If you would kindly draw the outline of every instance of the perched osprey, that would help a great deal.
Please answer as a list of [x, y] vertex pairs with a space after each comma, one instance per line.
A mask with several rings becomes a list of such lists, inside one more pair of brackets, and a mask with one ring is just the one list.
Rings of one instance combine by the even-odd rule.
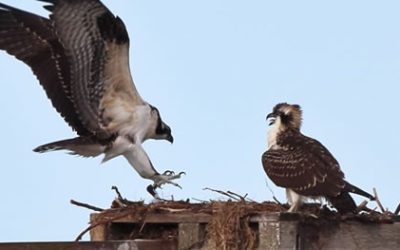
[[53, 106], [64, 119], [77, 133], [79, 137], [54, 142], [37, 147], [34, 152], [46, 152], [54, 150], [67, 150], [71, 153], [85, 157], [94, 157], [104, 153], [104, 162], [120, 155], [124, 156], [137, 172], [144, 178], [155, 182], [146, 189], [156, 197], [155, 189], [165, 183], [169, 183], [179, 187], [173, 180], [181, 177], [182, 172], [175, 175], [173, 171], [167, 171], [161, 174], [156, 171], [141, 144], [148, 139], [161, 139], [173, 142], [170, 127], [162, 121], [158, 109], [143, 100], [136, 89], [130, 73], [129, 64], [129, 38], [123, 21], [114, 15], [98, 0], [38, 0], [49, 4], [43, 7], [51, 12], [49, 19], [0, 3], [0, 48], [27, 64], [39, 80]]
[[302, 112], [299, 105], [292, 105], [285, 103], [280, 103], [275, 106], [272, 113], [268, 114], [267, 119], [270, 119], [270, 129], [268, 133], [268, 149], [262, 156], [262, 161], [264, 169], [270, 179], [278, 186], [286, 188], [286, 194], [290, 207], [289, 212], [297, 211], [305, 198], [324, 198], [330, 202], [340, 213], [355, 212], [357, 207], [349, 193], [355, 193], [366, 197], [373, 200], [373, 196], [349, 183], [344, 179], [344, 175], [340, 168], [339, 164], [329, 151], [318, 141], [302, 134], [300, 130], [302, 119]]

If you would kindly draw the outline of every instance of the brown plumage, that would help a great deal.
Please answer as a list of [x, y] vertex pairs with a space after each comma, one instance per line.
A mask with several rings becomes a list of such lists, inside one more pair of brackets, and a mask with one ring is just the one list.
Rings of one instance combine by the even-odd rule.
[[328, 150], [318, 141], [304, 135], [300, 132], [302, 117], [302, 112], [299, 105], [292, 105], [285, 103], [280, 103], [274, 107], [273, 112], [267, 116], [271, 121], [271, 127], [268, 137], [268, 149], [262, 156], [262, 161], [264, 169], [270, 179], [278, 186], [285, 187], [287, 191], [289, 203], [291, 203], [291, 207], [289, 211], [296, 211], [301, 204], [304, 197], [308, 197], [317, 198], [321, 197], [326, 198], [340, 213], [352, 212], [356, 212], [356, 204], [349, 194], [351, 192], [373, 199], [373, 196], [352, 185], [345, 181], [344, 174], [341, 170], [338, 162]]
[[150, 187], [152, 191], [166, 183], [180, 186], [171, 180], [180, 178], [181, 174], [174, 175], [172, 170], [161, 174], [155, 169], [141, 143], [149, 139], [166, 140], [172, 143], [173, 139], [170, 127], [162, 121], [159, 110], [141, 98], [131, 77], [129, 65], [129, 37], [123, 21], [112, 13], [100, 0], [38, 0], [46, 3], [45, 8], [51, 12], [49, 18], [43, 17], [0, 3], [0, 48], [28, 65], [39, 80], [53, 106], [79, 136], [75, 138], [56, 141], [34, 148], [35, 152], [46, 152], [56, 150], [66, 150], [71, 153], [86, 157], [93, 157], [104, 154], [103, 163], [122, 154], [139, 175], [154, 182]]
[[88, 130], [84, 127], [79, 119], [71, 101], [70, 90], [68, 86], [70, 86], [70, 66], [63, 47], [59, 41], [50, 20], [40, 16], [18, 9], [0, 3], [0, 49], [4, 50], [29, 66], [38, 79], [55, 108], [69, 125], [80, 135], [89, 135]]

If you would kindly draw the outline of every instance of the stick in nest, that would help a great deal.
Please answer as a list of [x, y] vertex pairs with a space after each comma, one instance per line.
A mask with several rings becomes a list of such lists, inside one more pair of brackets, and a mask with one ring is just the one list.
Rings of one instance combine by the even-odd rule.
[[100, 212], [104, 211], [106, 209], [101, 208], [91, 205], [84, 203], [79, 202], [71, 199], [70, 202], [71, 204], [82, 207], [92, 210]]
[[270, 192], [271, 192], [273, 200], [279, 204], [280, 206], [284, 207], [284, 206], [276, 197], [273, 191], [268, 184], [268, 182], [266, 179], [266, 185]]
[[101, 225], [109, 223], [115, 220], [117, 220], [126, 216], [130, 213], [132, 212], [130, 211], [126, 211], [128, 212], [122, 213], [120, 214], [111, 218], [105, 219], [107, 220], [102, 220], [93, 224], [92, 224], [85, 229], [77, 236], [75, 240], [76, 242], [80, 241], [85, 234], [94, 228]]
[[400, 212], [400, 204], [399, 204], [396, 209], [394, 213], [394, 215], [398, 216]]
[[230, 191], [225, 192], [223, 191], [210, 188], [205, 188], [202, 190], [208, 190], [214, 192], [216, 192], [223, 195], [228, 197], [236, 201], [245, 201], [247, 194], [244, 196], [242, 196]]
[[102, 223], [99, 223], [91, 225], [84, 230], [76, 237], [75, 241], [77, 242], [83, 239], [81, 238], [88, 232], [94, 228], [100, 225]]
[[247, 193], [243, 196], [240, 195], [231, 191], [227, 191], [228, 194], [238, 197], [242, 202], [245, 202], [246, 200], [247, 195], [248, 195]]
[[371, 212], [371, 208], [370, 210], [366, 205], [369, 203], [367, 202], [369, 201], [365, 200], [364, 201], [360, 203], [357, 207], [357, 211], [360, 211]]
[[111, 189], [115, 191], [119, 200], [123, 200], [124, 199], [118, 189], [117, 186], [112, 186]]
[[373, 188], [373, 192], [375, 197], [376, 202], [378, 206], [382, 212], [383, 213], [387, 212], [386, 211], [383, 206], [382, 203], [381, 203], [377, 193], [376, 188]]
[[112, 186], [112, 188], [111, 189], [115, 191], [117, 195], [117, 198], [116, 199], [120, 206], [121, 204], [127, 206], [134, 204], [137, 204], [137, 202], [131, 201], [125, 198], [123, 198], [119, 190], [116, 186]]

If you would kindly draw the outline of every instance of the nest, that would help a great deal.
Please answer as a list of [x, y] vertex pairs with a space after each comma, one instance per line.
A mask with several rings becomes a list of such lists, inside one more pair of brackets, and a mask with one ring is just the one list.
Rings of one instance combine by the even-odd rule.
[[[130, 233], [125, 235], [126, 239], [136, 239], [145, 235], [147, 239], [166, 239], [177, 238], [177, 232], [170, 228], [162, 228], [158, 226], [149, 231], [149, 225], [146, 225], [146, 217], [150, 214], [172, 214], [170, 213], [203, 214], [210, 215], [209, 223], [206, 224], [204, 232], [204, 240], [201, 245], [211, 242], [215, 244], [211, 249], [253, 249], [256, 245], [258, 240], [257, 235], [257, 229], [254, 224], [249, 223], [249, 218], [253, 215], [269, 212], [281, 212], [286, 209], [276, 203], [270, 202], [258, 203], [254, 202], [234, 201], [213, 201], [204, 203], [174, 202], [164, 202], [148, 204], [141, 202], [132, 202], [122, 206], [120, 201], [114, 201], [111, 209], [107, 209], [96, 215], [91, 222], [90, 230], [99, 225], [104, 225], [111, 226], [113, 222], [125, 217], [135, 218], [139, 223], [140, 227], [130, 228]], [[111, 238], [115, 239], [112, 235]]]
[[163, 214], [168, 215], [174, 214], [199, 215], [206, 215], [208, 223], [203, 223], [201, 242], [197, 242], [192, 246], [197, 249], [206, 245], [205, 249], [253, 249], [258, 246], [258, 222], [250, 221], [254, 216], [275, 213], [280, 213], [280, 218], [284, 218], [285, 214], [289, 217], [295, 215], [295, 219], [305, 223], [317, 224], [334, 223], [351, 220], [367, 223], [392, 223], [399, 220], [399, 215], [388, 212], [378, 212], [366, 208], [365, 203], [358, 206], [363, 213], [343, 215], [339, 214], [327, 207], [323, 207], [319, 204], [305, 204], [298, 214], [284, 213], [288, 207], [277, 202], [265, 202], [261, 203], [255, 202], [230, 192], [219, 192], [229, 197], [229, 201], [213, 201], [194, 203], [188, 201], [168, 201], [146, 204], [142, 201], [134, 202], [127, 200], [121, 196], [115, 187], [118, 196], [113, 202], [110, 209], [102, 209], [86, 204], [71, 201], [73, 204], [101, 212], [93, 216], [89, 227], [82, 232], [76, 240], [80, 240], [85, 233], [100, 225], [106, 226], [112, 232], [112, 228], [119, 220], [128, 218], [133, 223], [125, 223], [125, 229], [119, 224], [118, 233], [107, 235], [107, 240], [125, 239], [155, 239], [174, 240], [178, 239], [178, 226], [170, 224], [155, 224], [147, 223], [149, 216], [159, 215], [163, 219]]

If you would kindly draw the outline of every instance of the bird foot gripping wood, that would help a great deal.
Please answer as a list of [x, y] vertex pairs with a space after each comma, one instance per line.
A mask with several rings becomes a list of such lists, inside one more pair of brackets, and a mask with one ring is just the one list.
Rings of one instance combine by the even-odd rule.
[[186, 175], [186, 173], [185, 172], [181, 172], [177, 174], [176, 175], [174, 171], [167, 170], [162, 174], [158, 174], [153, 178], [154, 182], [154, 184], [147, 186], [147, 190], [155, 199], [159, 200], [161, 199], [156, 191], [157, 188], [161, 188], [162, 185], [167, 184], [171, 184], [177, 187], [182, 189], [182, 187], [177, 183], [172, 181], [172, 180], [181, 178], [182, 175]]

